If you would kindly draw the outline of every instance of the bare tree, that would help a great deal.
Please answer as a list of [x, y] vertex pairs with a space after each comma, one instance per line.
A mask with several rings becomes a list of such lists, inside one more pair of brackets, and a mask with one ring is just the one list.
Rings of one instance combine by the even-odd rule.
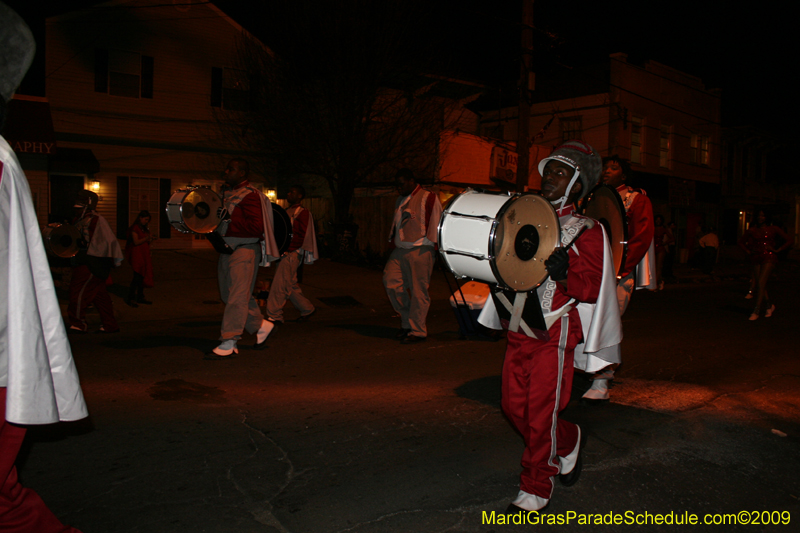
[[458, 103], [441, 90], [449, 82], [431, 72], [440, 72], [443, 64], [437, 56], [444, 34], [434, 28], [429, 16], [437, 16], [418, 0], [342, 0], [335, 2], [298, 1], [282, 3], [264, 29], [268, 48], [252, 38], [242, 37], [239, 62], [249, 81], [249, 110], [221, 114], [228, 133], [244, 148], [272, 162], [275, 171], [288, 176], [311, 175], [326, 179], [334, 200], [334, 222], [348, 222], [350, 203], [356, 187], [392, 180], [394, 172], [402, 166], [410, 166], [424, 178], [435, 177], [441, 132], [452, 124]]

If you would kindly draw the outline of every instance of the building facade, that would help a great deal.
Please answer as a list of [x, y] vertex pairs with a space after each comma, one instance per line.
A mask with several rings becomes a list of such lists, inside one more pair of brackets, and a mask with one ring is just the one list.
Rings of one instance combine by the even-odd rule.
[[[46, 206], [51, 219], [61, 217], [65, 199], [73, 195], [76, 188], [92, 188], [102, 197], [98, 207], [121, 239], [139, 211], [147, 209], [153, 216], [152, 226], [161, 238], [155, 246], [174, 248], [208, 245], [199, 236], [177, 232], [171, 225], [164, 208], [176, 190], [192, 185], [217, 187], [221, 182], [221, 173], [229, 157], [243, 154], [224, 134], [220, 122], [221, 111], [238, 111], [247, 109], [249, 85], [241, 71], [235, 68], [238, 42], [247, 35], [239, 25], [211, 3], [154, 3], [133, 0], [111, 2], [47, 19], [46, 42], [46, 96], [49, 103], [58, 155], [66, 161], [50, 169]], [[252, 179], [262, 185], [265, 179], [255, 165]]]
[[[540, 78], [532, 95], [530, 130], [534, 143], [552, 147], [568, 139], [581, 139], [594, 147], [603, 156], [616, 154], [630, 161], [635, 175], [628, 183], [645, 189], [653, 204], [655, 214], [676, 222], [679, 228], [678, 245], [683, 251], [683, 261], [694, 246], [696, 233], [702, 225], [720, 226], [720, 161], [721, 157], [720, 92], [707, 89], [700, 79], [651, 60], [639, 65], [630, 63], [625, 54], [612, 54], [607, 62], [556, 76]], [[514, 141], [517, 130], [517, 108], [483, 110], [481, 128], [483, 134]]]

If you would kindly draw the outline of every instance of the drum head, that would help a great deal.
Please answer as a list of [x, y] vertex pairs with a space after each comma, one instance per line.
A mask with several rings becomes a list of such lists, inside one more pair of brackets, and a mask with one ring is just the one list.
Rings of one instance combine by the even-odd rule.
[[490, 245], [493, 257], [493, 270], [497, 278], [505, 287], [518, 292], [533, 290], [545, 280], [548, 274], [544, 264], [560, 241], [560, 226], [557, 214], [549, 201], [536, 194], [526, 194], [511, 198], [498, 215], [498, 222]]
[[624, 266], [626, 253], [627, 227], [624, 205], [617, 191], [608, 185], [600, 184], [591, 191], [582, 209], [582, 214], [598, 221], [604, 226], [610, 245], [615, 272], [619, 276]]
[[288, 251], [292, 238], [292, 224], [291, 219], [283, 208], [277, 204], [272, 203], [273, 217], [273, 233], [280, 253], [282, 254]]
[[181, 217], [184, 225], [191, 231], [200, 234], [210, 233], [216, 229], [221, 220], [218, 215], [219, 209], [223, 206], [222, 198], [209, 188], [199, 187], [188, 192], [183, 199], [180, 209]]
[[53, 223], [48, 225], [43, 231], [43, 240], [47, 251], [58, 257], [65, 258], [70, 258], [75, 256], [78, 252], [78, 242], [81, 237], [79, 230], [70, 224]]

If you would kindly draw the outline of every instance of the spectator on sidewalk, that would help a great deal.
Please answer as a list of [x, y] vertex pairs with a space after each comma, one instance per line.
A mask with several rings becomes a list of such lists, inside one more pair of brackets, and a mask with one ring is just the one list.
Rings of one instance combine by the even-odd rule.
[[704, 227], [703, 236], [699, 239], [698, 244], [700, 248], [701, 259], [700, 264], [701, 271], [705, 274], [711, 276], [717, 260], [719, 245], [719, 240], [714, 227]]
[[144, 210], [138, 214], [135, 223], [128, 229], [125, 251], [125, 258], [131, 265], [134, 272], [128, 295], [125, 301], [130, 307], [138, 307], [138, 304], [151, 304], [152, 302], [145, 299], [144, 294], [144, 287], [150, 288], [154, 287], [152, 262], [150, 244], [157, 239], [152, 235], [148, 226], [151, 219], [150, 211]]

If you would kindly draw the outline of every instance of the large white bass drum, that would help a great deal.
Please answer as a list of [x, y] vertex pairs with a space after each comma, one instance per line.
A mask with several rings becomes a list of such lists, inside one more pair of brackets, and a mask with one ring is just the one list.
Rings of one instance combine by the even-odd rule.
[[182, 233], [188, 233], [207, 234], [213, 232], [219, 225], [221, 221], [219, 217], [220, 209], [223, 205], [221, 197], [209, 187], [190, 187], [175, 191], [166, 205], [166, 214], [172, 226]]
[[513, 196], [486, 193], [468, 189], [452, 199], [442, 214], [439, 226], [439, 249], [444, 262], [456, 277], [481, 281], [518, 292], [532, 291], [548, 277], [544, 262], [551, 254], [560, 241], [560, 226], [556, 212], [547, 199], [535, 194], [518, 194]]

